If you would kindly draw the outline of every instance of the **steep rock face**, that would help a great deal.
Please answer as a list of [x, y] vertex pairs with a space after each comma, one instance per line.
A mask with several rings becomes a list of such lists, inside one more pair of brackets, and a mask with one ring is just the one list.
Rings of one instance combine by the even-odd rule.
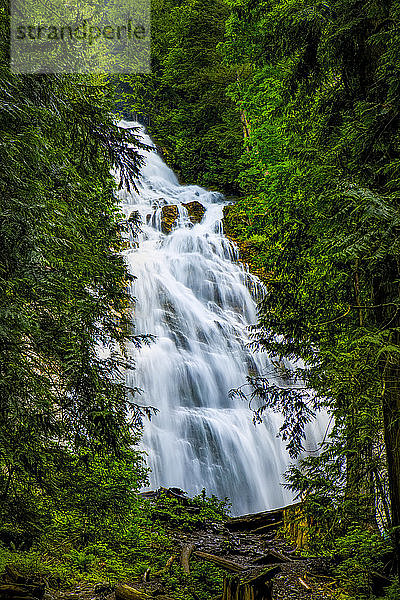
[[193, 224], [200, 223], [206, 211], [205, 207], [201, 203], [197, 201], [193, 201], [181, 204], [186, 208], [190, 219]]
[[164, 234], [167, 234], [171, 232], [173, 227], [175, 224], [178, 217], [178, 207], [175, 205], [167, 205], [162, 207], [161, 225], [161, 229]]

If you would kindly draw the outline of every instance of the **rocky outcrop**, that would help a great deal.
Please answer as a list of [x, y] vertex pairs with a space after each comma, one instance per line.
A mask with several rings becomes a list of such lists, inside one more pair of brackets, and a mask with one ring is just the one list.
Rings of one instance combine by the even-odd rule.
[[193, 201], [181, 204], [186, 208], [189, 218], [193, 224], [200, 223], [206, 211], [205, 207], [201, 203], [197, 201]]
[[167, 205], [162, 207], [161, 225], [161, 229], [164, 234], [169, 234], [172, 230], [175, 224], [178, 217], [178, 207], [175, 205]]
[[[179, 213], [177, 205], [166, 205], [162, 207], [161, 225], [161, 229], [164, 234], [169, 234], [172, 230], [176, 223]], [[182, 203], [182, 205], [187, 210], [189, 219], [193, 225], [201, 222], [202, 219], [206, 211], [205, 207], [199, 201], [192, 201], [187, 203]]]

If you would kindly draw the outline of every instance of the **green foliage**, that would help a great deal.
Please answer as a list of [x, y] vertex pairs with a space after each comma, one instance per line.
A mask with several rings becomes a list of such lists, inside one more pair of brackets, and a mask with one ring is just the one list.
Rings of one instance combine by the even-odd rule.
[[396, 599], [400, 597], [400, 585], [398, 581], [399, 580], [394, 580], [390, 586], [385, 590], [385, 594], [386, 595], [382, 596], [382, 600], [398, 600]]
[[146, 121], [150, 132], [161, 148], [168, 163], [190, 184], [194, 183], [230, 192], [237, 190], [236, 180], [238, 173], [237, 161], [242, 147], [240, 117], [233, 103], [226, 98], [226, 87], [235, 80], [235, 71], [223, 64], [217, 46], [223, 36], [225, 23], [228, 13], [225, 0], [186, 0], [182, 3], [175, 0], [156, 0], [152, 5], [152, 74], [147, 76], [127, 76], [119, 79], [120, 107], [125, 114], [138, 114]]
[[24, 574], [48, 581], [49, 585], [55, 588], [69, 586], [79, 581], [96, 582], [107, 580], [114, 584], [122, 580], [139, 578], [151, 565], [157, 572], [164, 564], [168, 557], [169, 542], [159, 525], [152, 523], [148, 504], [134, 495], [130, 495], [129, 510], [122, 510], [106, 517], [77, 510], [54, 512], [51, 526], [46, 530], [42, 531], [29, 550], [2, 547], [0, 554], [0, 573], [4, 570], [5, 564], [12, 564]]
[[161, 493], [160, 497], [150, 509], [151, 518], [156, 522], [170, 526], [175, 526], [180, 529], [189, 531], [203, 526], [208, 522], [220, 522], [226, 519], [229, 513], [230, 503], [228, 499], [221, 501], [214, 495], [207, 497], [204, 489], [202, 493], [194, 497], [183, 503], [179, 498], [168, 497], [165, 493]]
[[[135, 492], [147, 480], [141, 454], [132, 449], [139, 438], [141, 411], [135, 402], [134, 391], [125, 389], [125, 371], [132, 368], [124, 348], [128, 339], [140, 344], [142, 340], [132, 335], [128, 289], [130, 281], [122, 256], [124, 223], [118, 208], [115, 181], [110, 169], [117, 170], [121, 185], [133, 185], [141, 164], [137, 131], [117, 128], [112, 116], [113, 92], [103, 76], [13, 75], [8, 67], [7, 6], [0, 5], [0, 119], [2, 167], [0, 177], [0, 398], [0, 537], [5, 553], [14, 553], [53, 572], [44, 550], [58, 545], [77, 569], [90, 571], [91, 559], [85, 545], [116, 534], [115, 520], [119, 519], [122, 529], [135, 501]], [[61, 550], [54, 563], [64, 565]]]
[[210, 598], [217, 597], [223, 587], [223, 571], [214, 565], [201, 561], [193, 561], [191, 561], [191, 572], [189, 576], [185, 575], [182, 568], [177, 568], [173, 574], [164, 578], [164, 582], [171, 595], [172, 593], [175, 600], [210, 600]]
[[[47, 581], [52, 588], [68, 587], [80, 582], [94, 583], [107, 581], [113, 584], [123, 581], [141, 581], [143, 575], [149, 568], [153, 577], [159, 577], [169, 594], [177, 599], [194, 600], [198, 599], [207, 600], [221, 591], [223, 571], [203, 561], [191, 560], [191, 576], [186, 576], [177, 560], [168, 573], [163, 570], [170, 555], [176, 553], [177, 547], [169, 538], [169, 531], [190, 531], [196, 528], [202, 528], [206, 519], [214, 522], [224, 520], [227, 503], [218, 501], [213, 495], [210, 499], [203, 493], [188, 501], [190, 506], [183, 506], [174, 499], [163, 496], [153, 505], [134, 494], [129, 496], [129, 508], [106, 516], [84, 510], [72, 510], [55, 513], [50, 526], [36, 538], [31, 548], [27, 550], [0, 546], [0, 572], [4, 571], [5, 565], [12, 564], [21, 573]], [[190, 508], [199, 510], [191, 514]]]
[[371, 580], [370, 575], [373, 572], [381, 572], [384, 566], [382, 557], [390, 551], [390, 544], [386, 541], [378, 534], [366, 529], [362, 529], [357, 525], [353, 525], [348, 530], [345, 536], [337, 538], [333, 549], [338, 565], [334, 568], [334, 573], [345, 585], [345, 589], [354, 594], [361, 600], [361, 596], [370, 597]]
[[[254, 332], [254, 344], [280, 358], [303, 361], [292, 376], [295, 382], [301, 379], [316, 391], [314, 408], [328, 406], [334, 418], [333, 429], [325, 440], [325, 449], [319, 456], [308, 458], [290, 472], [291, 487], [315, 499], [314, 508], [330, 502], [337, 515], [333, 539], [347, 519], [373, 520], [374, 502], [387, 509], [387, 474], [382, 444], [387, 390], [393, 386], [384, 374], [398, 362], [398, 254], [396, 229], [398, 217], [398, 120], [400, 97], [396, 75], [398, 35], [393, 28], [399, 17], [399, 2], [361, 4], [352, 0], [339, 0], [313, 6], [304, 0], [260, 2], [231, 1], [225, 42], [220, 46], [228, 65], [236, 67], [239, 83], [230, 86], [229, 95], [245, 115], [248, 126], [247, 150], [241, 158], [240, 185], [249, 196], [230, 207], [226, 220], [228, 228], [242, 245], [255, 238], [264, 242], [251, 263], [265, 275], [268, 291], [259, 306], [259, 323]], [[389, 429], [399, 420], [394, 408]], [[254, 382], [252, 394], [256, 393], [260, 382]], [[389, 482], [396, 487], [398, 475]]]

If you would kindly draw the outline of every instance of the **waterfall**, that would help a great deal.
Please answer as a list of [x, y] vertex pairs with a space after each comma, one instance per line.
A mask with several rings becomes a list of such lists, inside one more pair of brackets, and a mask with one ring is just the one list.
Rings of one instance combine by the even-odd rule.
[[[254, 297], [261, 284], [238, 263], [236, 247], [222, 234], [223, 196], [194, 185], [180, 185], [175, 175], [156, 152], [143, 152], [146, 164], [142, 167], [138, 193], [124, 189], [120, 191], [121, 207], [127, 218], [135, 210], [141, 215], [142, 224], [137, 246], [133, 246], [124, 253], [129, 270], [136, 278], [131, 291], [135, 299], [134, 321], [136, 334], [154, 334], [155, 342], [138, 350], [132, 348], [137, 368], [128, 374], [128, 384], [144, 390], [140, 402], [156, 407], [158, 412], [144, 428], [143, 443], [151, 470], [150, 480], [152, 489], [162, 486], [177, 486], [191, 494], [199, 493], [205, 487], [207, 493], [232, 499], [234, 514], [257, 511], [284, 505], [292, 500], [290, 493], [282, 487], [282, 475], [291, 462], [283, 444], [276, 434], [281, 424], [281, 416], [273, 412], [266, 414], [263, 424], [254, 426], [252, 414], [245, 402], [228, 398], [229, 391], [244, 384], [248, 373], [274, 373], [274, 367], [265, 353], [253, 353], [248, 348], [248, 325], [256, 323], [256, 306]], [[167, 235], [162, 232], [162, 208], [166, 205], [176, 205], [179, 213], [173, 230]], [[194, 201], [200, 202], [206, 210], [201, 222], [193, 225], [183, 204]], [[143, 132], [143, 141], [152, 146], [150, 138]], [[125, 127], [135, 124], [122, 122]]]

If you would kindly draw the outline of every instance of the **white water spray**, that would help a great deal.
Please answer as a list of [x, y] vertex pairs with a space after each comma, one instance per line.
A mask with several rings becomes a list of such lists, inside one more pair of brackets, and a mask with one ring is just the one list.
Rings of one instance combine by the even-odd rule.
[[[221, 194], [207, 191], [197, 186], [181, 186], [175, 175], [155, 152], [144, 152], [146, 163], [142, 169], [138, 193], [121, 190], [122, 209], [127, 217], [134, 211], [139, 211], [143, 222], [138, 247], [126, 251], [128, 270], [138, 278], [132, 286], [132, 295], [137, 299], [134, 318], [136, 333], [156, 335], [155, 342], [135, 352], [136, 370], [129, 377], [128, 384], [142, 389], [145, 404], [157, 407], [160, 412], [145, 426], [143, 442], [151, 469], [151, 489], [161, 486], [177, 486], [194, 495], [206, 487], [207, 493], [232, 499], [234, 513], [254, 512], [283, 505], [293, 499], [282, 486], [282, 475], [291, 462], [282, 442], [276, 435], [281, 423], [281, 417], [274, 413], [267, 414], [262, 425], [253, 425], [251, 412], [244, 402], [228, 398], [229, 390], [243, 385], [249, 372], [271, 374], [273, 366], [264, 353], [249, 352], [247, 326], [256, 322], [256, 306], [249, 290], [261, 284], [237, 262], [236, 247], [223, 235], [221, 222], [224, 202]], [[179, 211], [178, 223], [169, 235], [161, 233], [161, 209], [166, 204], [178, 205]], [[201, 223], [192, 226], [182, 203], [198, 200], [207, 209]], [[151, 139], [143, 133], [144, 142], [151, 145]], [[136, 125], [123, 122], [124, 127]]]

